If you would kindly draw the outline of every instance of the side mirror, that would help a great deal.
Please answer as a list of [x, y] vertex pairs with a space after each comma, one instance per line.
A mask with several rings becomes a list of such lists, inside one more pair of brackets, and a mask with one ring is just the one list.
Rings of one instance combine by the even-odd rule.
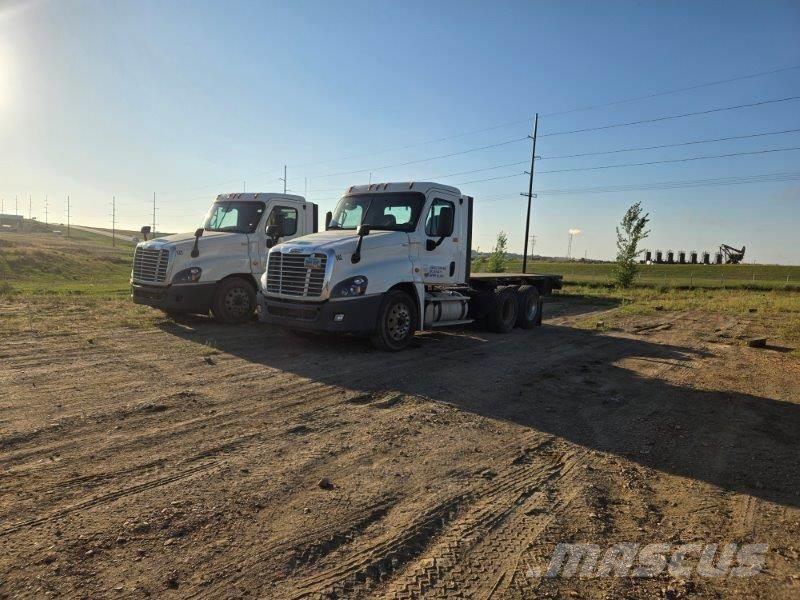
[[454, 222], [454, 214], [453, 210], [449, 205], [441, 208], [437, 223], [436, 237], [448, 237], [453, 234]]
[[361, 237], [368, 235], [369, 235], [370, 231], [370, 226], [368, 225], [363, 224], [359, 225], [356, 231], [357, 235]]
[[151, 227], [149, 226], [143, 226], [140, 231], [142, 233], [144, 241], [147, 241], [147, 236], [151, 231]]
[[329, 211], [326, 213], [325, 220], [325, 228], [327, 231], [329, 227], [332, 220], [332, 213], [333, 212]]
[[194, 236], [197, 238], [202, 237], [204, 232], [204, 228], [199, 228], [195, 231]]
[[281, 229], [279, 225], [268, 225], [266, 229], [266, 247], [269, 249], [276, 245], [278, 240], [281, 235]]
[[435, 230], [432, 234], [439, 238], [437, 240], [427, 239], [426, 244], [426, 251], [434, 251], [443, 241], [453, 233], [454, 225], [454, 211], [449, 205], [441, 208], [440, 212], [437, 218]]

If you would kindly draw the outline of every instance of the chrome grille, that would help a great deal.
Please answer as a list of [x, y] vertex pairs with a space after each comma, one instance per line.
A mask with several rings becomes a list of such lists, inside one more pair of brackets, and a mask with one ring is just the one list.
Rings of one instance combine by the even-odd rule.
[[134, 256], [132, 276], [134, 280], [158, 283], [162, 283], [166, 281], [167, 270], [169, 259], [169, 249], [148, 249], [137, 247]]
[[[318, 297], [322, 295], [327, 259], [326, 254], [284, 254], [280, 252], [270, 252], [267, 270], [267, 293], [287, 295], [302, 297]], [[308, 257], [315, 257], [321, 261], [318, 267], [308, 267], [305, 263]]]

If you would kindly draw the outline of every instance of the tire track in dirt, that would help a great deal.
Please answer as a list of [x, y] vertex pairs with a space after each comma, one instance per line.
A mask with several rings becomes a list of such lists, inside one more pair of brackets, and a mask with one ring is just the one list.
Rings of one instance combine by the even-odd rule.
[[319, 597], [352, 597], [390, 580], [404, 569], [408, 569], [401, 579], [393, 582], [389, 597], [414, 596], [414, 588], [422, 595], [434, 589], [438, 581], [472, 548], [496, 531], [536, 492], [571, 473], [575, 465], [580, 463], [588, 452], [573, 455], [562, 455], [535, 467], [528, 465], [515, 466], [494, 478], [490, 484], [479, 484], [463, 493], [444, 498], [387, 539], [356, 544], [352, 552], [332, 566], [315, 569], [315, 574], [292, 584], [292, 591], [287, 591], [288, 596], [294, 598]]
[[[493, 490], [478, 499], [474, 506], [411, 567], [393, 581], [383, 597], [403, 600], [411, 598], [438, 597], [488, 597], [513, 575], [522, 553], [547, 524], [565, 511], [571, 499], [560, 498], [545, 509], [541, 504], [542, 495], [560, 485], [571, 486], [576, 470], [590, 456], [587, 450], [566, 453], [559, 457], [556, 464], [525, 474], [504, 489]], [[529, 516], [543, 510], [549, 511], [547, 519]]]
[[138, 484], [127, 486], [123, 488], [92, 497], [75, 504], [39, 517], [32, 518], [12, 525], [0, 530], [0, 538], [25, 528], [33, 527], [57, 520], [76, 512], [89, 509], [115, 501], [121, 498], [151, 490], [184, 480], [196, 474], [211, 470], [217, 465], [213, 463], [192, 466], [170, 475]]

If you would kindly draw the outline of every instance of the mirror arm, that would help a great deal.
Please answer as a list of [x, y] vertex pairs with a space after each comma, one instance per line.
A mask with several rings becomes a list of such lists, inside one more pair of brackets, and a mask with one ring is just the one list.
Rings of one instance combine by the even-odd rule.
[[355, 250], [351, 257], [351, 263], [355, 264], [361, 261], [361, 249], [364, 235], [360, 236]]
[[434, 241], [430, 239], [427, 240], [426, 245], [426, 250], [430, 251], [434, 250], [441, 245], [441, 243], [445, 240], [447, 236], [443, 236], [434, 242]]

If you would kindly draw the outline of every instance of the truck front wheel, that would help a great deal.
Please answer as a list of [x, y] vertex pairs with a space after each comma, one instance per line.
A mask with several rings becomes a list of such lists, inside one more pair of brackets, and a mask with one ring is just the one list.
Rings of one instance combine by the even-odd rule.
[[495, 290], [487, 318], [488, 329], [493, 332], [498, 333], [508, 333], [513, 329], [516, 323], [519, 310], [516, 292], [515, 288], [510, 287], [501, 287]]
[[378, 349], [386, 351], [399, 351], [408, 346], [414, 334], [416, 321], [415, 314], [415, 303], [407, 293], [399, 290], [395, 290], [386, 294], [379, 310], [376, 328], [370, 339], [374, 346]]
[[251, 283], [242, 278], [235, 277], [221, 281], [217, 287], [212, 304], [212, 312], [214, 317], [218, 322], [228, 324], [241, 323], [250, 319], [254, 312], [256, 304], [256, 295]]

